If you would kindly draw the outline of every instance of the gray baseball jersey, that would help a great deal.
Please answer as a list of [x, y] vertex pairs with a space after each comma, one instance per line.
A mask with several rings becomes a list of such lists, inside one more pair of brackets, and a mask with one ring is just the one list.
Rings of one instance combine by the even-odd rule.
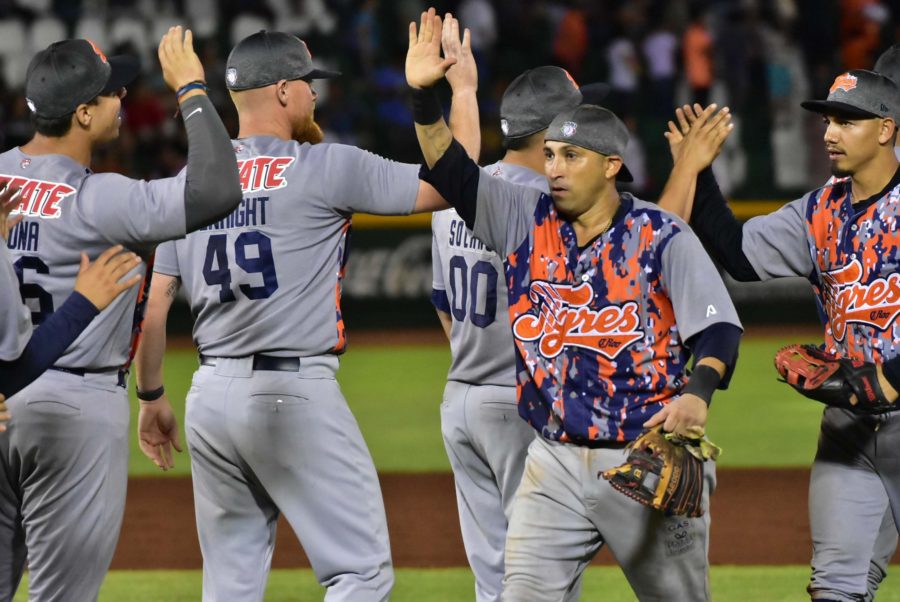
[[0, 361], [11, 361], [19, 357], [26, 346], [32, 332], [32, 328], [29, 313], [21, 301], [18, 282], [5, 244], [0, 244], [0, 330]]
[[303, 145], [270, 137], [255, 137], [234, 142], [245, 197], [238, 209], [225, 219], [185, 237], [159, 246], [154, 271], [181, 277], [195, 317], [194, 339], [202, 355], [234, 357], [260, 353], [288, 356], [307, 356], [344, 351], [346, 340], [340, 306], [340, 285], [346, 260], [352, 213], [409, 214], [413, 209], [418, 188], [417, 166], [392, 162], [354, 147], [334, 144]]
[[[452, 357], [448, 380], [484, 385], [515, 386], [515, 348], [508, 322], [507, 289], [502, 258], [472, 234], [454, 208], [433, 213], [432, 226], [433, 301], [436, 307], [452, 316], [450, 342]], [[500, 162], [482, 168], [485, 174], [549, 193], [546, 177], [526, 167]]]
[[[12, 213], [26, 216], [9, 234], [8, 246], [19, 281], [22, 298], [31, 310], [32, 323], [38, 324], [67, 298], [73, 289], [82, 250], [93, 258], [113, 244], [119, 243], [144, 256], [160, 241], [185, 236], [184, 171], [176, 177], [152, 181], [141, 181], [110, 173], [93, 174], [84, 166], [65, 156], [56, 154], [29, 157], [16, 148], [0, 154], [0, 181], [22, 188], [20, 206]], [[96, 369], [120, 366], [126, 362], [132, 335], [132, 321], [138, 289], [134, 287], [120, 296], [92, 322], [55, 364], [69, 368]]]

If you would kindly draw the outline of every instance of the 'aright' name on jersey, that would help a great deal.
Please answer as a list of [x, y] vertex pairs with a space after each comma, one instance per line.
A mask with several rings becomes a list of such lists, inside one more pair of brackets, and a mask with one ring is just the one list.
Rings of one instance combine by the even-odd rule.
[[200, 231], [211, 230], [219, 230], [264, 225], [267, 223], [266, 205], [270, 200], [268, 196], [258, 197], [244, 198], [239, 206], [227, 217], [220, 221], [200, 229]]
[[449, 241], [449, 246], [480, 251], [492, 251], [485, 244], [475, 237], [462, 220], [453, 219], [450, 224]]

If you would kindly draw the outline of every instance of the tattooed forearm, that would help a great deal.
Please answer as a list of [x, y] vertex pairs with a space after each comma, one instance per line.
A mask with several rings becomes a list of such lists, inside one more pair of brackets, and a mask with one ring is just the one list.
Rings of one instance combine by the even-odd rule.
[[433, 167], [451, 145], [453, 137], [449, 128], [444, 120], [440, 119], [436, 123], [424, 126], [419, 124], [415, 125], [418, 140], [425, 160], [429, 168]]
[[170, 298], [174, 298], [180, 286], [180, 279], [175, 278], [170, 281], [167, 287], [166, 291], [166, 295]]

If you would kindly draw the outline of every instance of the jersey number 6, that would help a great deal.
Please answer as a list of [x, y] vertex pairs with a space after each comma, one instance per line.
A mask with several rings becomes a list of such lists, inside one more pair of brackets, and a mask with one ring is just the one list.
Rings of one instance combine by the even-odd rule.
[[[247, 274], [262, 274], [263, 284], [259, 286], [240, 284], [238, 288], [248, 298], [254, 300], [269, 298], [278, 288], [278, 283], [272, 251], [271, 239], [259, 231], [242, 232], [235, 240], [234, 245], [235, 263]], [[221, 302], [232, 302], [237, 299], [231, 287], [232, 277], [227, 250], [228, 239], [226, 234], [217, 234], [209, 237], [203, 269], [203, 274], [207, 284], [220, 287], [219, 296]], [[255, 257], [248, 257], [247, 247], [255, 246], [257, 250]]]

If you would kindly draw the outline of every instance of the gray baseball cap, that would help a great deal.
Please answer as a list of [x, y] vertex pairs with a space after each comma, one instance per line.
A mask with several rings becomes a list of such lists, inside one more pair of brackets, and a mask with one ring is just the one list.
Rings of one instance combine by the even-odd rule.
[[563, 111], [574, 107], [586, 100], [595, 105], [609, 93], [609, 86], [601, 83], [593, 84], [579, 88], [572, 76], [564, 69], [554, 66], [543, 66], [525, 71], [513, 80], [506, 89], [502, 98], [500, 107], [501, 129], [507, 139], [521, 138], [546, 129], [555, 116]]
[[237, 91], [263, 87], [274, 84], [281, 80], [307, 80], [333, 78], [339, 76], [339, 72], [318, 69], [313, 66], [311, 55], [305, 43], [296, 36], [282, 32], [261, 30], [241, 40], [232, 50], [228, 58], [226, 68], [226, 84], [229, 90]]
[[26, 102], [31, 112], [43, 118], [56, 119], [73, 113], [80, 104], [88, 103], [96, 97], [119, 89], [131, 83], [139, 73], [139, 62], [135, 57], [121, 56], [107, 57], [92, 41], [84, 39], [70, 39], [54, 43], [34, 56], [27, 69], [25, 87]]
[[[550, 124], [545, 135], [545, 141], [554, 141], [567, 143], [593, 151], [603, 155], [616, 155], [623, 158], [629, 139], [629, 132], [624, 123], [612, 112], [605, 108], [596, 105], [584, 104], [575, 108], [564, 111], [555, 117]], [[624, 164], [624, 162], [616, 178], [621, 181], [628, 182], [633, 181], [633, 176]]]
[[900, 88], [889, 78], [884, 75], [866, 70], [851, 70], [836, 77], [826, 100], [815, 100], [802, 102], [801, 106], [805, 109], [818, 113], [827, 114], [835, 113], [863, 119], [874, 118], [890, 118], [900, 125]]
[[893, 80], [896, 85], [900, 86], [900, 44], [894, 44], [879, 56], [872, 70], [885, 76]]

